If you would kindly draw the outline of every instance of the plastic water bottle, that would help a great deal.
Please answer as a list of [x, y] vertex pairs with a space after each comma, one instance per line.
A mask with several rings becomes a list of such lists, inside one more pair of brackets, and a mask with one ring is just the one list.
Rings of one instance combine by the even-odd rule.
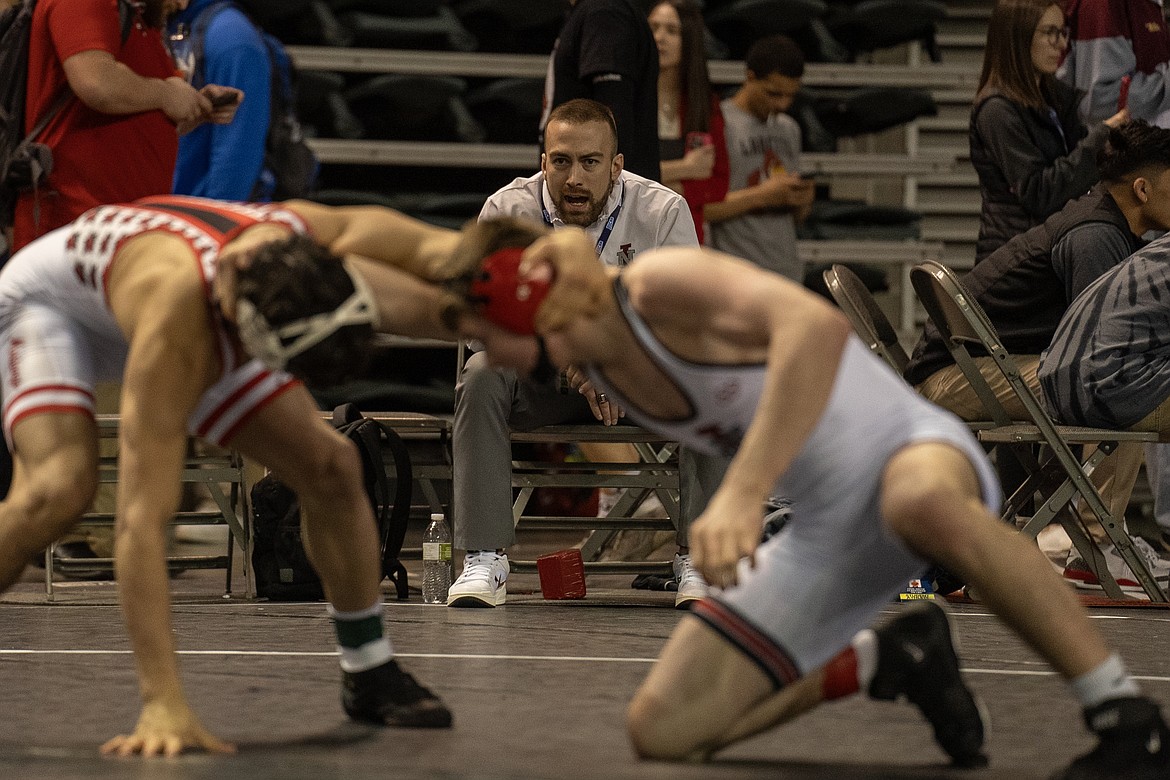
[[423, 601], [429, 604], [445, 604], [452, 581], [452, 540], [451, 533], [442, 513], [434, 513], [424, 533], [422, 545], [423, 551], [423, 583], [422, 587]]

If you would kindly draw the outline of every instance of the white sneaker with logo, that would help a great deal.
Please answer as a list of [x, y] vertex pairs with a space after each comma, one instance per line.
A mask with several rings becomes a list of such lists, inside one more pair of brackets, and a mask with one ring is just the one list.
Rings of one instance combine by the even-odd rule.
[[[1102, 553], [1108, 565], [1108, 569], [1122, 591], [1142, 594], [1143, 590], [1136, 576], [1113, 545], [1106, 547], [1102, 547]], [[1099, 577], [1092, 569], [1091, 564], [1083, 559], [1074, 548], [1064, 571], [1064, 578], [1079, 588], [1102, 590]], [[1157, 584], [1165, 590], [1170, 582], [1170, 563], [1158, 555], [1151, 545], [1141, 538], [1134, 538], [1133, 543], [1138, 556], [1145, 561]]]
[[465, 557], [463, 571], [449, 589], [447, 603], [448, 607], [495, 607], [506, 602], [506, 583], [510, 568], [506, 554], [497, 553], [493, 550], [483, 551], [468, 552]]
[[676, 554], [673, 563], [673, 569], [677, 582], [677, 588], [675, 602], [675, 608], [687, 608], [690, 602], [706, 597], [708, 590], [708, 586], [702, 575], [694, 566], [690, 554]]

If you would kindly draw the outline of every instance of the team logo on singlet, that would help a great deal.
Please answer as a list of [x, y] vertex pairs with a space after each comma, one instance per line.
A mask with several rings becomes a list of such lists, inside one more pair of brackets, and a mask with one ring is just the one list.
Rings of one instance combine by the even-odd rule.
[[10, 380], [12, 388], [18, 388], [21, 384], [21, 378], [19, 370], [19, 353], [25, 344], [21, 338], [15, 338], [11, 340], [8, 358], [8, 367], [10, 375]]
[[631, 243], [621, 244], [615, 255], [620, 266], [628, 265], [633, 259], [636, 252]]
[[741, 386], [738, 380], [731, 380], [724, 384], [715, 392], [714, 396], [717, 401], [721, 403], [726, 404], [734, 400], [739, 394]]

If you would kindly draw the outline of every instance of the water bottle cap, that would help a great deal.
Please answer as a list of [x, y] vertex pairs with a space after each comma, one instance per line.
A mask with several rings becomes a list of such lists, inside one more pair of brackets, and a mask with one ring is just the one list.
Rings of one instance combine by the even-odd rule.
[[433, 513], [429, 516], [432, 522], [445, 521], [445, 516], [441, 513]]

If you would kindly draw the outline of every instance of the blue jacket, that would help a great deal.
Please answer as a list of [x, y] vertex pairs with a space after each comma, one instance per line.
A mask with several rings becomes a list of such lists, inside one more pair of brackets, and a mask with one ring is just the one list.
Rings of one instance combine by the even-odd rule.
[[[194, 63], [193, 85], [218, 84], [241, 89], [246, 95], [229, 125], [204, 124], [180, 138], [173, 188], [173, 193], [231, 200], [248, 200], [261, 171], [270, 116], [270, 68], [267, 50], [258, 30], [238, 8], [231, 6], [215, 13], [204, 35], [202, 62]], [[192, 0], [188, 8], [172, 16], [168, 25], [173, 41], [180, 24], [192, 31], [201, 12], [222, 0]], [[182, 49], [183, 43], [177, 42], [176, 48]]]

